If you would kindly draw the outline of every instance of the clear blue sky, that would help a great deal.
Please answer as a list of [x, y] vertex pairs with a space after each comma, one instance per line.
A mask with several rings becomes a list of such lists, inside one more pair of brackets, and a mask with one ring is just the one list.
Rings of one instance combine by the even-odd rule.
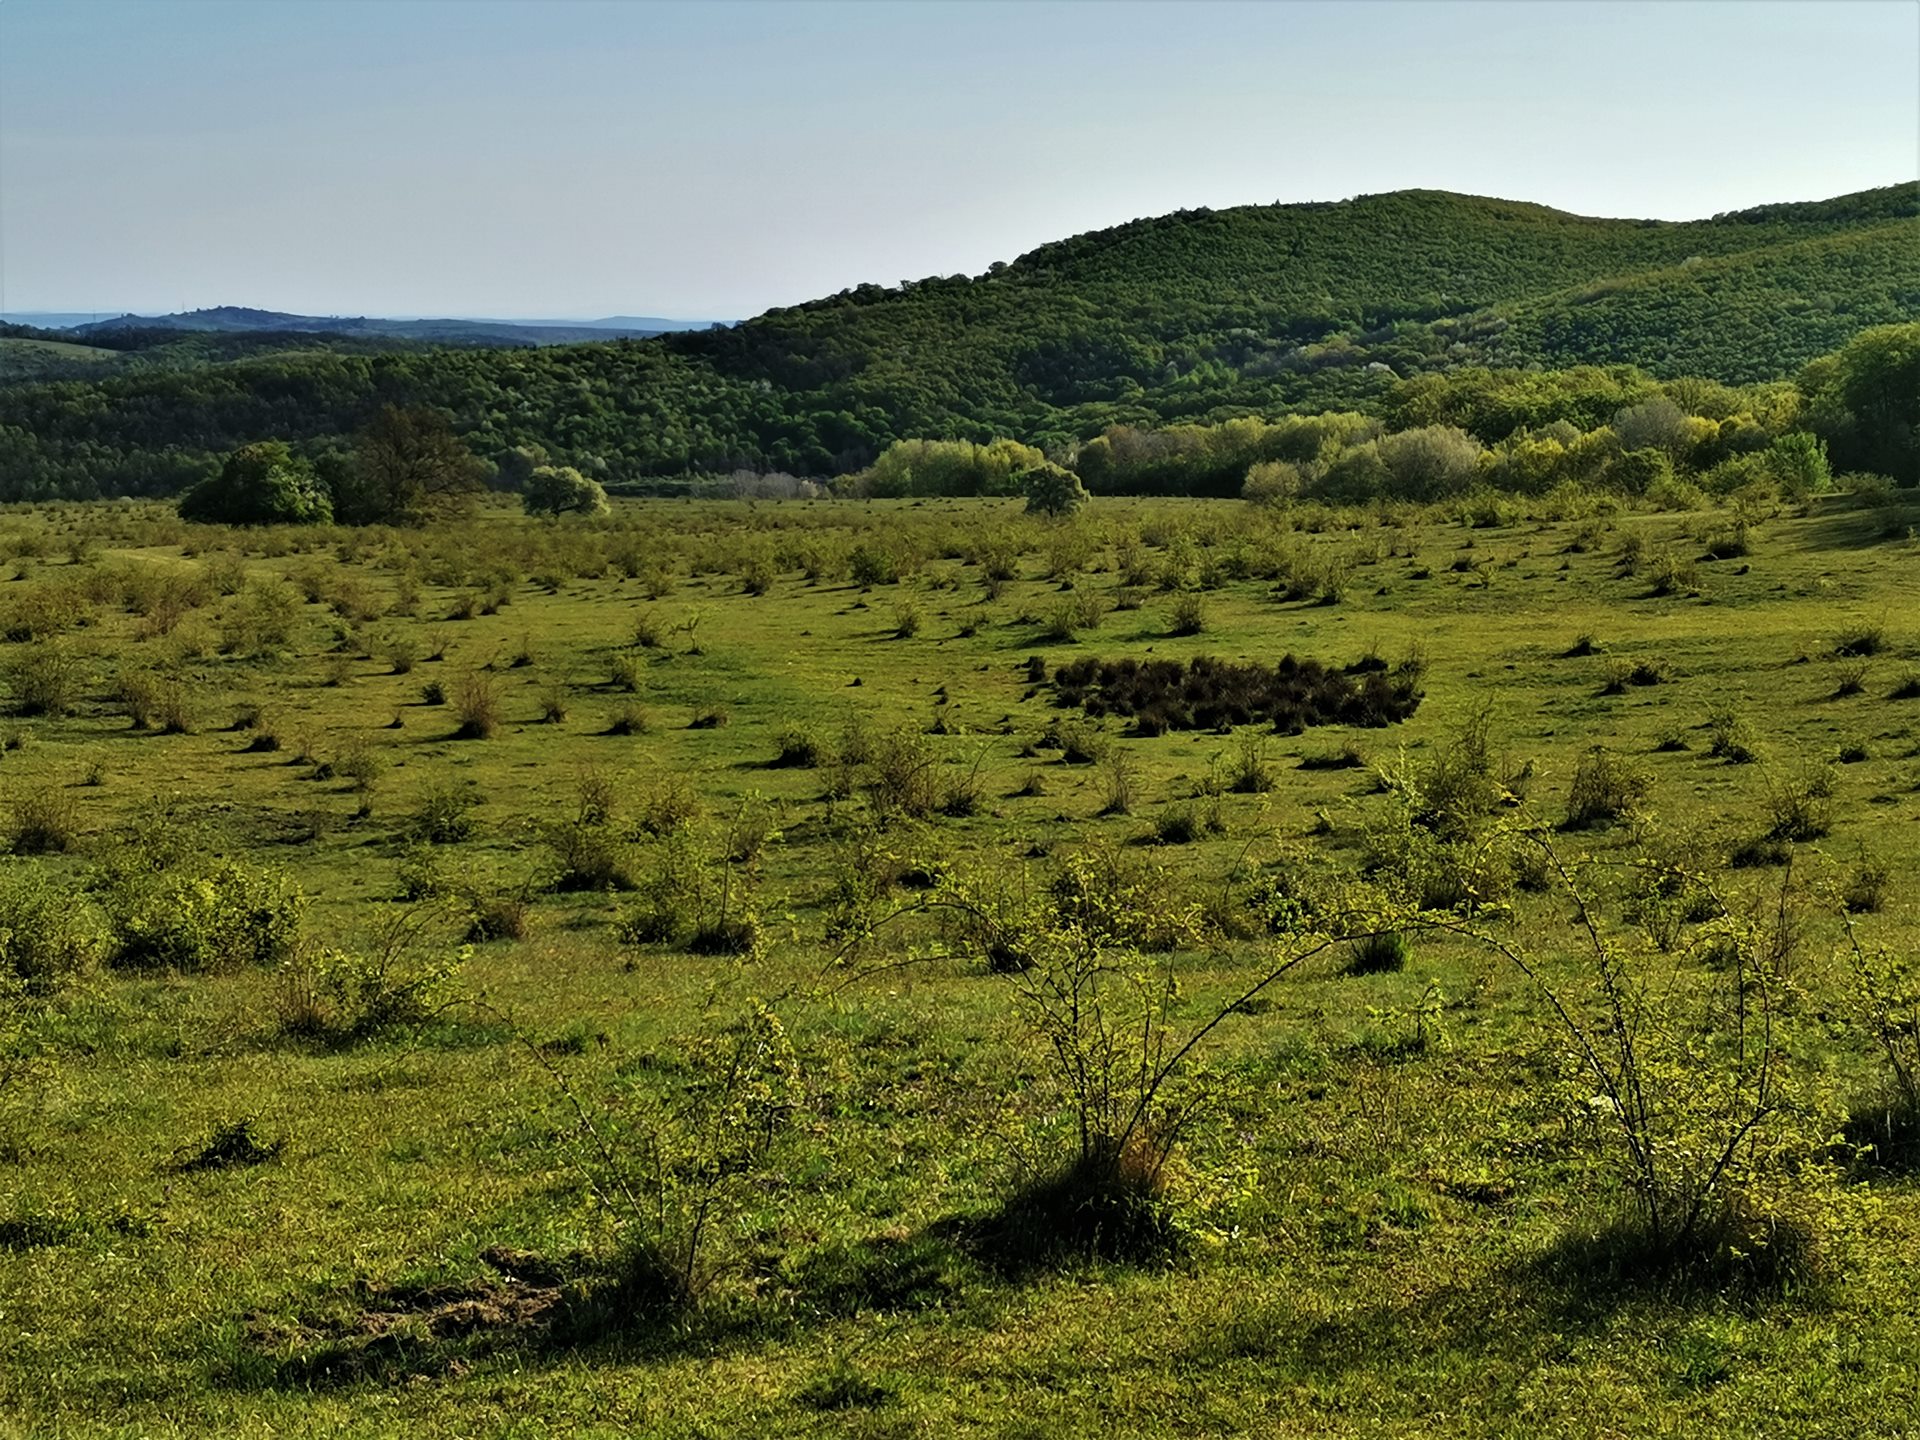
[[1920, 175], [1920, 5], [1913, 0], [1605, 3], [992, 3], [656, 3], [591, 0], [0, 0], [0, 222], [6, 309], [169, 310], [229, 302], [315, 313], [736, 317], [863, 283], [978, 270], [1048, 239], [1183, 207], [1344, 197], [1417, 185], [1533, 200], [1588, 214], [1689, 218], [1774, 200], [1825, 197]]

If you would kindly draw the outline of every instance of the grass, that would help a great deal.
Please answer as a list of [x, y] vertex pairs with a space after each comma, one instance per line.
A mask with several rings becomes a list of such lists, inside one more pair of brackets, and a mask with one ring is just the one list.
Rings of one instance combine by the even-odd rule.
[[[1913, 555], [1836, 502], [1758, 525], [1750, 575], [1702, 566], [1700, 596], [1654, 595], [1596, 550], [1480, 585], [1419, 565], [1393, 525], [1269, 535], [1235, 502], [1096, 502], [1079, 520], [1092, 554], [1074, 584], [1110, 599], [1123, 541], [1157, 564], [1170, 548], [1298, 545], [1358, 567], [1336, 606], [1285, 600], [1256, 572], [1207, 592], [1205, 631], [1170, 638], [1165, 615], [1113, 607], [1029, 668], [1035, 625], [1062, 598], [1043, 575], [1051, 532], [1009, 503], [716, 505], [624, 502], [602, 532], [487, 512], [459, 529], [389, 537], [183, 531], [149, 506], [12, 510], [0, 532], [47, 542], [17, 592], [105, 590], [116, 566], [177, 575], [217, 548], [269, 586], [321, 554], [378, 603], [415, 576], [418, 616], [380, 615], [376, 654], [326, 686], [338, 616], [297, 601], [285, 643], [189, 657], [111, 602], [52, 638], [59, 706], [9, 721], [27, 740], [0, 760], [9, 797], [54, 795], [69, 849], [7, 864], [77, 884], [161, 796], [179, 835], [293, 874], [311, 898], [309, 936], [365, 952], [427, 850], [459, 904], [431, 931], [433, 954], [454, 956], [484, 909], [452, 1008], [352, 1045], [297, 1044], [274, 1029], [282, 974], [256, 965], [208, 975], [93, 973], [59, 999], [23, 1072], [0, 1071], [0, 1416], [23, 1433], [692, 1433], [1142, 1434], [1496, 1430], [1589, 1434], [1735, 1430], [1761, 1412], [1787, 1427], [1868, 1430], [1907, 1404], [1920, 1203], [1899, 1183], [1874, 1198], [1870, 1263], [1844, 1261], [1815, 1304], [1705, 1301], [1614, 1287], [1569, 1259], [1570, 1236], [1606, 1234], [1618, 1196], [1595, 1192], [1592, 1122], [1541, 1069], [1551, 1019], [1536, 992], [1467, 943], [1428, 933], [1363, 982], [1344, 978], [1345, 946], [1234, 1012], [1207, 1054], [1224, 1087], [1140, 1206], [1089, 1207], [1068, 1172], [1070, 1108], [1002, 976], [925, 917], [903, 912], [879, 946], [938, 958], [848, 984], [823, 933], [846, 881], [871, 885], [878, 916], [944, 898], [899, 879], [919, 867], [1040, 890], [1068, 854], [1104, 845], [1133, 912], [1167, 912], [1178, 1026], [1236, 998], [1277, 941], [1267, 924], [1182, 940], [1185, 907], [1253, 916], [1253, 896], [1311, 897], [1357, 873], [1391, 803], [1374, 776], [1429, 759], [1487, 706], [1496, 776], [1536, 765], [1524, 812], [1558, 825], [1594, 745], [1647, 782], [1591, 773], [1603, 823], [1555, 841], [1609, 863], [1637, 857], [1636, 810], [1697, 838], [1689, 856], [1770, 834], [1829, 833], [1792, 868], [1858, 902], [1859, 925], [1900, 953], [1916, 948], [1912, 720], [1880, 697], [1914, 657], [1890, 634], [1865, 697], [1833, 704], [1835, 639], [1858, 615], [1903, 614]], [[633, 1157], [674, 1132], [653, 1116], [689, 1093], [728, 1018], [757, 998], [776, 1002], [805, 1085], [787, 1146], [729, 1214], [702, 1305], [668, 1320], [603, 1274], [628, 1239], [568, 1093]], [[1077, 662], [1310, 659], [1330, 670], [1420, 650], [1425, 699], [1403, 722], [1136, 732], [1117, 714], [1097, 733], [1041, 682]], [[136, 668], [190, 681], [211, 706], [254, 704], [288, 745], [251, 751], [254, 730], [131, 731], [110, 677]], [[655, 630], [635, 679], [657, 723], [611, 742], [608, 657], [633, 647], [639, 615]], [[1833, 915], [1807, 908], [1802, 1015], [1844, 1006]], [[1571, 965], [1565, 906], [1515, 890], [1496, 932]], [[1530, 517], [1476, 534], [1476, 551], [1560, 556], [1578, 525]], [[1875, 1057], [1834, 1028], [1811, 1050], [1836, 1094], [1870, 1093]], [[803, 577], [812, 552], [887, 547], [865, 610], [847, 581]], [[682, 941], [626, 942], [618, 922], [660, 893], [686, 901]], [[378, 805], [365, 817], [352, 776], [289, 763], [298, 736], [315, 756], [379, 754]], [[794, 561], [757, 597], [727, 560], [748, 529]], [[1562, 658], [1583, 631], [1661, 671], [1603, 698], [1605, 653]], [[967, 547], [985, 530], [1022, 559], [990, 608]], [[1024, 1258], [994, 1243], [1023, 1212], [1080, 1238]], [[548, 845], [591, 771], [607, 779], [591, 832]], [[1740, 915], [1776, 892], [1772, 868], [1715, 875]], [[1701, 516], [1626, 514], [1620, 526], [1675, 547]], [[599, 550], [624, 537], [662, 572], [629, 580]], [[747, 806], [766, 832], [725, 866], [714, 858]], [[1377, 1046], [1428, 1006], [1437, 1038], [1415, 1050]], [[207, 597], [174, 630], [232, 620], [239, 595]], [[446, 624], [459, 599], [507, 584], [509, 604]], [[1458, 522], [1409, 513], [1431, 555]], [[900, 801], [878, 814], [865, 797], [882, 764]], [[487, 739], [455, 741], [461, 708], [485, 711]], [[1865, 757], [1830, 774], [1805, 767], [1858, 741]], [[901, 638], [889, 572], [922, 618]], [[390, 641], [411, 642], [415, 664], [389, 675]], [[1139, 845], [1166, 818], [1179, 843]], [[1123, 769], [1130, 803], [1103, 818]]]

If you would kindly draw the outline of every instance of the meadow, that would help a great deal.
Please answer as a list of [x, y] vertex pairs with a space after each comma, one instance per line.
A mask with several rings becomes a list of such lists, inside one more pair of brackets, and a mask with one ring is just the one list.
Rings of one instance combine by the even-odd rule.
[[0, 811], [0, 1428], [23, 1434], [1094, 1434], [1884, 1432], [1918, 1405], [1913, 1007], [1920, 768], [1920, 508], [1894, 491], [1659, 512], [1564, 490], [1542, 499], [1358, 507], [1101, 498], [1055, 520], [1003, 500], [617, 501], [610, 516], [538, 522], [496, 506], [417, 530], [190, 526], [156, 502], [53, 505], [0, 512]]

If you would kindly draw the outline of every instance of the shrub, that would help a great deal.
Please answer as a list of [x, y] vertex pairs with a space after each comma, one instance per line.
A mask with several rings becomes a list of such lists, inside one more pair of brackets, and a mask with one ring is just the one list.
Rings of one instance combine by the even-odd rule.
[[1194, 806], [1188, 803], [1165, 807], [1154, 819], [1154, 838], [1161, 845], [1180, 845], [1192, 843], [1198, 838], [1202, 827], [1200, 818]]
[[620, 706], [611, 713], [604, 733], [611, 736], [633, 736], [647, 734], [650, 728], [650, 720], [646, 709], [637, 703], [630, 702]]
[[191, 861], [156, 872], [127, 863], [110, 868], [101, 899], [109, 934], [109, 961], [120, 968], [190, 972], [231, 970], [246, 965], [272, 965], [284, 961], [296, 947], [306, 902], [298, 890], [277, 873], [236, 860]]
[[1731, 708], [1722, 707], [1711, 712], [1708, 718], [1709, 742], [1709, 755], [1736, 764], [1752, 763], [1758, 759], [1755, 736], [1751, 726]]
[[635, 656], [621, 652], [616, 652], [609, 657], [609, 685], [612, 689], [628, 692], [637, 692], [640, 687], [641, 664]]
[[1197, 594], [1183, 594], [1177, 599], [1173, 610], [1170, 633], [1176, 636], [1192, 636], [1203, 632], [1207, 627], [1207, 618], [1204, 600]]
[[1842, 894], [1843, 906], [1848, 913], [1874, 913], [1883, 908], [1892, 876], [1890, 868], [1883, 862], [1863, 854], [1847, 877]]
[[337, 1047], [362, 1042], [396, 1029], [416, 1027], [433, 1019], [451, 1002], [456, 973], [470, 957], [470, 948], [447, 951], [429, 939], [423, 912], [409, 911], [390, 922], [367, 951], [301, 946], [283, 965], [281, 975], [280, 1021], [283, 1033]]
[[1627, 817], [1641, 805], [1651, 787], [1651, 780], [1632, 763], [1597, 744], [1589, 749], [1577, 763], [1569, 793], [1564, 829], [1583, 829], [1612, 823]]
[[1831, 825], [1831, 801], [1834, 785], [1832, 772], [1823, 766], [1802, 770], [1792, 777], [1768, 781], [1768, 808], [1770, 825], [1765, 839], [1791, 843], [1806, 843], [1826, 836]]
[[350, 782], [357, 793], [369, 794], [386, 770], [386, 760], [376, 749], [362, 740], [355, 739], [346, 742], [331, 763], [333, 773]]
[[542, 836], [554, 859], [554, 872], [548, 887], [561, 892], [597, 892], [630, 891], [636, 888], [629, 848], [609, 827], [581, 817], [551, 824]]
[[826, 748], [811, 731], [797, 726], [782, 731], [776, 739], [777, 753], [770, 763], [773, 768], [816, 768], [828, 759]]
[[77, 819], [72, 801], [59, 790], [51, 787], [40, 787], [18, 792], [9, 807], [8, 845], [11, 853], [18, 855], [41, 855], [66, 852], [75, 846], [78, 836]]
[[1888, 645], [1884, 624], [1869, 622], [1856, 622], [1841, 631], [1834, 639], [1833, 653], [1840, 658], [1869, 658], [1882, 652]]
[[1358, 976], [1402, 972], [1411, 958], [1411, 946], [1406, 936], [1393, 930], [1368, 934], [1354, 941], [1349, 948], [1346, 970], [1348, 974]]
[[429, 845], [415, 844], [403, 854], [397, 867], [397, 887], [400, 900], [411, 902], [440, 898], [450, 893], [452, 886], [445, 867]]
[[505, 939], [520, 939], [525, 937], [529, 928], [530, 906], [526, 896], [518, 891], [494, 894], [469, 896], [467, 902], [469, 917], [464, 939], [470, 944]]
[[477, 797], [464, 787], [449, 782], [431, 785], [423, 794], [414, 816], [412, 829], [417, 838], [429, 844], [452, 844], [471, 840], [477, 829], [472, 812], [478, 802]]
[[80, 666], [74, 655], [62, 645], [53, 641], [38, 641], [25, 646], [6, 663], [5, 671], [18, 714], [62, 717], [72, 708], [80, 682]]
[[410, 636], [402, 634], [389, 638], [382, 649], [392, 674], [399, 675], [410, 673], [416, 664], [419, 652], [417, 642]]
[[869, 802], [881, 818], [922, 818], [934, 812], [941, 798], [937, 777], [938, 758], [921, 738], [904, 729], [887, 733], [873, 744], [865, 787]]
[[1228, 788], [1235, 794], [1263, 794], [1273, 790], [1275, 783], [1275, 773], [1267, 760], [1265, 743], [1259, 736], [1250, 734], [1241, 738], [1237, 755], [1228, 779]]
[[49, 994], [95, 965], [104, 953], [105, 939], [93, 909], [82, 897], [57, 887], [38, 869], [20, 868], [0, 879], [0, 976], [9, 976], [35, 994]]
[[183, 1173], [198, 1173], [260, 1165], [277, 1158], [284, 1148], [284, 1138], [266, 1139], [255, 1131], [255, 1121], [248, 1116], [217, 1127], [206, 1141], [177, 1159], [173, 1168]]
[[1082, 708], [1089, 717], [1123, 716], [1154, 730], [1226, 729], [1252, 723], [1270, 723], [1276, 730], [1291, 733], [1312, 725], [1341, 723], [1374, 728], [1408, 718], [1420, 704], [1423, 667], [1411, 660], [1394, 667], [1366, 661], [1335, 671], [1319, 662], [1287, 656], [1276, 665], [1231, 662], [1204, 656], [1185, 662], [1158, 659], [1103, 661], [1090, 657], [1064, 662], [1053, 671], [1052, 683], [1058, 704]]
[[454, 705], [458, 726], [455, 733], [456, 739], [490, 739], [498, 730], [502, 722], [498, 688], [492, 676], [477, 670], [463, 674], [456, 687]]
[[640, 833], [659, 838], [676, 834], [689, 828], [700, 814], [699, 802], [693, 791], [681, 780], [670, 778], [660, 782], [642, 795], [638, 806], [636, 827]]
[[[1128, 815], [1132, 813], [1134, 768], [1130, 758], [1122, 750], [1113, 750], [1105, 761], [1106, 785], [1105, 800], [1100, 813], [1104, 815]], [[1029, 775], [1029, 789], [1022, 793], [1041, 793], [1032, 787], [1038, 772]]]

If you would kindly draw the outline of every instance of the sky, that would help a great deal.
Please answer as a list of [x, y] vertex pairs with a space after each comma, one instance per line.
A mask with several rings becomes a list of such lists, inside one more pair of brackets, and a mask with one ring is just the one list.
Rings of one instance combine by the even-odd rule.
[[1729, 0], [1263, 3], [1001, 0], [706, 0], [0, 0], [0, 311], [163, 312], [229, 303], [316, 314], [735, 319], [857, 285], [979, 271], [1048, 240], [1181, 208], [1331, 199], [1417, 186], [1535, 201], [1584, 214], [1685, 219], [1778, 200], [1816, 199], [1920, 177], [1920, 0]]

